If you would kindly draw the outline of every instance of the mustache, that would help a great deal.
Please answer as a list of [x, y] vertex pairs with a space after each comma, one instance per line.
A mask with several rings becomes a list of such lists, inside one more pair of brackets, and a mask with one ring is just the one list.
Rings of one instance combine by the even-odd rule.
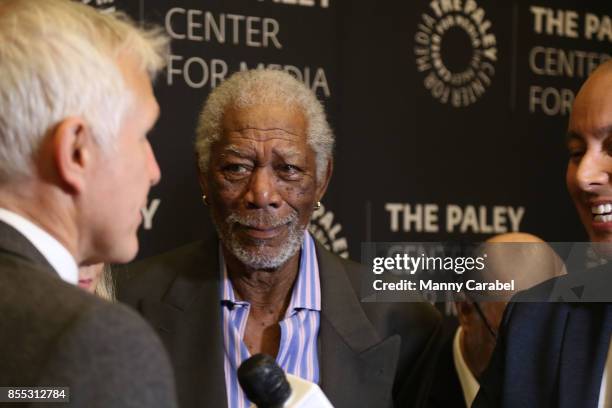
[[266, 211], [257, 212], [244, 215], [233, 213], [226, 217], [226, 225], [233, 225], [237, 224], [248, 227], [257, 228], [264, 228], [266, 229], [279, 227], [286, 224], [292, 224], [298, 222], [298, 215], [297, 211], [293, 210], [287, 216], [281, 217]]

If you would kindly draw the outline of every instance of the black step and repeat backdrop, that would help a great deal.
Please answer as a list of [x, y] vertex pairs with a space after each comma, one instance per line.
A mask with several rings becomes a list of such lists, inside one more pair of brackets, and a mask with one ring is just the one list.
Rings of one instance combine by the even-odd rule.
[[160, 24], [173, 39], [169, 66], [155, 86], [163, 115], [150, 138], [162, 170], [162, 182], [151, 191], [142, 231], [140, 258], [198, 239], [212, 229], [199, 193], [193, 145], [196, 117], [209, 91], [235, 71], [263, 66], [286, 70], [307, 84], [324, 102], [337, 138], [335, 173], [322, 207], [313, 217], [312, 232], [335, 252], [359, 260], [361, 241], [481, 241], [494, 234], [518, 230], [533, 233], [549, 241], [578, 241], [586, 239], [565, 189], [565, 134], [571, 103], [579, 87], [593, 69], [612, 55], [612, 3], [608, 1], [535, 0], [531, 1], [455, 0], [412, 1], [354, 0], [82, 0], [103, 10], [122, 9], [138, 20]]

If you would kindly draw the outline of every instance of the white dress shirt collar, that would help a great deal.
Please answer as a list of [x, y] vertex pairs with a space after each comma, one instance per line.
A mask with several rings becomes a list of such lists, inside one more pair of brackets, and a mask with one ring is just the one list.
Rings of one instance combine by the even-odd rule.
[[76, 285], [78, 282], [78, 267], [73, 257], [65, 247], [55, 238], [41, 228], [22, 216], [6, 209], [0, 208], [0, 220], [14, 228], [26, 238], [45, 258], [62, 279], [67, 282]]
[[460, 345], [462, 329], [460, 326], [456, 332], [453, 342], [453, 356], [454, 364], [462, 389], [465, 402], [467, 407], [471, 407], [472, 404], [479, 390], [479, 383], [470, 370], [463, 356]]

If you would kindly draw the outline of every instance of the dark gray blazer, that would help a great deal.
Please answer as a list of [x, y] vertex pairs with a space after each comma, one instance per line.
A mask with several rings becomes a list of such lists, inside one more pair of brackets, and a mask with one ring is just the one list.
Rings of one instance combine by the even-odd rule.
[[[0, 386], [7, 387], [34, 386], [70, 386], [70, 404], [60, 404], [56, 406], [115, 408], [176, 407], [176, 399], [171, 367], [161, 344], [149, 326], [138, 316], [127, 308], [101, 300], [61, 280], [43, 256], [15, 229], [0, 221]], [[55, 405], [39, 404], [44, 407]]]
[[612, 292], [612, 265], [608, 264], [591, 270], [577, 271], [549, 280], [516, 295], [506, 309], [496, 347], [490, 362], [481, 380], [481, 387], [473, 406], [478, 408], [519, 407], [530, 408], [549, 407], [572, 408], [597, 408], [603, 373], [612, 335], [612, 302], [561, 302], [537, 303], [524, 301], [536, 299], [568, 299], [609, 300]]
[[[317, 256], [319, 264], [322, 300], [322, 306], [319, 339], [320, 385], [335, 407], [384, 407], [397, 406], [412, 407], [422, 403], [433, 367], [428, 364], [436, 348], [441, 318], [433, 307], [425, 303], [400, 303], [390, 304], [360, 303], [358, 297], [360, 277], [359, 264], [341, 259], [317, 244]], [[224, 377], [224, 354], [220, 305], [218, 241], [214, 238], [207, 241], [194, 243], [136, 264], [119, 273], [118, 292], [119, 298], [138, 309], [159, 333], [170, 354], [176, 375], [179, 404], [184, 408], [227, 407]]]

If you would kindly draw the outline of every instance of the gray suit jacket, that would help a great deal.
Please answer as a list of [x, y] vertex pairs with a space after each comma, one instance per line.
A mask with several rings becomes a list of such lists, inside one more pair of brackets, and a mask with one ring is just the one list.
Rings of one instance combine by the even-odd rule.
[[[0, 386], [9, 387], [38, 386], [70, 386], [70, 404], [58, 404], [57, 406], [114, 408], [176, 407], [176, 399], [171, 367], [161, 344], [151, 329], [142, 319], [127, 308], [101, 300], [61, 280], [43, 256], [15, 229], [0, 221]], [[42, 408], [54, 405], [42, 403]]]
[[[322, 306], [319, 339], [320, 385], [335, 407], [389, 407], [394, 405], [408, 407], [420, 405], [423, 401], [433, 367], [429, 362], [436, 349], [441, 318], [432, 306], [424, 303], [400, 303], [392, 304], [360, 303], [358, 297], [360, 277], [359, 264], [339, 258], [317, 244], [322, 300]], [[176, 374], [179, 403], [183, 408], [227, 407], [224, 377], [224, 353], [221, 321], [219, 277], [218, 242], [215, 238], [204, 242], [197, 242], [128, 267], [119, 273], [118, 292], [120, 299], [137, 308], [158, 331], [169, 352]]]

